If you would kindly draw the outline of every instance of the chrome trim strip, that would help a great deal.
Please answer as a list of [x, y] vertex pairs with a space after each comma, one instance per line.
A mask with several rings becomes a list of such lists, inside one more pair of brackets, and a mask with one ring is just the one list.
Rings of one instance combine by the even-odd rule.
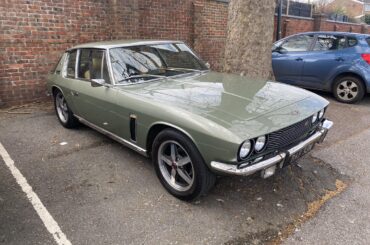
[[74, 77], [75, 79], [78, 78], [78, 68], [80, 60], [80, 55], [81, 51], [79, 48], [77, 51], [75, 63], [75, 77]]
[[280, 153], [279, 155], [253, 165], [249, 167], [241, 168], [240, 169], [235, 165], [227, 164], [214, 161], [211, 162], [211, 167], [216, 170], [222, 172], [235, 175], [242, 175], [247, 176], [253, 174], [258, 171], [262, 170], [277, 164], [282, 161], [286, 158], [286, 153]]
[[112, 65], [111, 61], [110, 52], [110, 48], [106, 48], [105, 50], [106, 52], [105, 54], [108, 68], [109, 74], [111, 81], [112, 86], [116, 85], [115, 77], [114, 77]]
[[215, 161], [211, 161], [211, 168], [217, 171], [229, 174], [236, 175], [240, 175], [247, 176], [253, 174], [258, 171], [263, 170], [267, 168], [282, 162], [286, 158], [291, 154], [293, 154], [304, 148], [306, 146], [312, 143], [319, 143], [323, 141], [329, 129], [333, 126], [333, 121], [325, 120], [322, 125], [320, 129], [313, 135], [304, 141], [293, 147], [288, 150], [289, 151], [279, 153], [277, 156], [271, 158], [248, 167], [240, 168], [236, 165], [223, 163]]
[[142, 155], [147, 157], [147, 151], [144, 149], [122, 138], [100, 127], [90, 122], [79, 116], [74, 114], [75, 117], [82, 123], [88, 126], [105, 135], [122, 144], [136, 151]]

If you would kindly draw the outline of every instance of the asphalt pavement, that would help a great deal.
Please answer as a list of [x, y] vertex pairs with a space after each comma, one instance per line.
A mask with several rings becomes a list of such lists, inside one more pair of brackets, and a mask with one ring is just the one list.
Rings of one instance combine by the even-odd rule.
[[[174, 198], [165, 191], [157, 179], [150, 161], [131, 150], [84, 126], [74, 130], [67, 130], [58, 123], [50, 103], [35, 104], [10, 111], [0, 111], [0, 141], [47, 210], [72, 244], [262, 244], [275, 239], [289, 226], [296, 224], [295, 232], [285, 242], [294, 244], [300, 242], [307, 244], [317, 244], [337, 241], [341, 245], [355, 238], [358, 244], [362, 244], [369, 239], [369, 197], [365, 195], [369, 188], [369, 155], [366, 151], [370, 145], [370, 98], [357, 105], [345, 105], [332, 101], [327, 117], [334, 120], [335, 126], [324, 143], [294, 166], [285, 169], [269, 179], [261, 179], [258, 174], [250, 177], [220, 177], [215, 187], [208, 195], [193, 203], [182, 202]], [[53, 244], [55, 241], [5, 164], [0, 157], [0, 244]], [[315, 217], [301, 225], [296, 222], [307, 210], [310, 204], [320, 199], [329, 191], [335, 191], [338, 179], [349, 185], [347, 189], [322, 207]], [[346, 238], [329, 239], [331, 235], [339, 236]]]

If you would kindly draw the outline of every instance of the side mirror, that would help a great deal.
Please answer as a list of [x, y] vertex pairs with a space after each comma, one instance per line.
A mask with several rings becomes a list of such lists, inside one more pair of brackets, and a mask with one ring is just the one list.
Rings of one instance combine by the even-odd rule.
[[287, 52], [287, 50], [281, 47], [277, 47], [273, 49], [272, 52], [276, 52], [282, 54], [286, 54]]
[[91, 82], [91, 86], [93, 87], [97, 87], [104, 86], [105, 84], [105, 80], [103, 79], [92, 79]]

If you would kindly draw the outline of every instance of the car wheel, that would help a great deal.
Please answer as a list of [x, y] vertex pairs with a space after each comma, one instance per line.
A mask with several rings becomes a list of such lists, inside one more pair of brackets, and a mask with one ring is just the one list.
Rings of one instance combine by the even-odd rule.
[[355, 77], [351, 76], [347, 76], [337, 79], [336, 81], [333, 88], [333, 92], [336, 99], [341, 102], [346, 103], [355, 103], [359, 101], [363, 98], [365, 93], [365, 89], [363, 84], [361, 80]]
[[154, 141], [152, 149], [152, 158], [156, 173], [160, 181], [167, 191], [174, 196], [182, 200], [190, 201], [197, 198], [202, 195], [206, 194], [214, 185], [216, 177], [206, 166], [203, 159], [198, 150], [191, 140], [181, 133], [170, 129], [166, 129], [158, 134]]
[[72, 112], [68, 106], [67, 102], [62, 92], [58, 90], [55, 94], [54, 97], [54, 104], [56, 113], [60, 123], [65, 127], [68, 128], [74, 128], [78, 126], [78, 119], [74, 117], [73, 113]]

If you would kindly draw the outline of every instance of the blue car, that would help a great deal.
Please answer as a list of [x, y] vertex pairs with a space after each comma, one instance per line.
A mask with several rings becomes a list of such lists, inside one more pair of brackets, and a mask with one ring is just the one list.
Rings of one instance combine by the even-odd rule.
[[282, 82], [310, 89], [328, 91], [332, 92], [338, 101], [346, 103], [353, 103], [357, 102], [363, 98], [365, 94], [370, 93], [370, 35], [340, 32], [309, 32], [295, 35], [282, 39], [274, 43], [272, 50], [272, 61], [273, 69], [276, 80]]

